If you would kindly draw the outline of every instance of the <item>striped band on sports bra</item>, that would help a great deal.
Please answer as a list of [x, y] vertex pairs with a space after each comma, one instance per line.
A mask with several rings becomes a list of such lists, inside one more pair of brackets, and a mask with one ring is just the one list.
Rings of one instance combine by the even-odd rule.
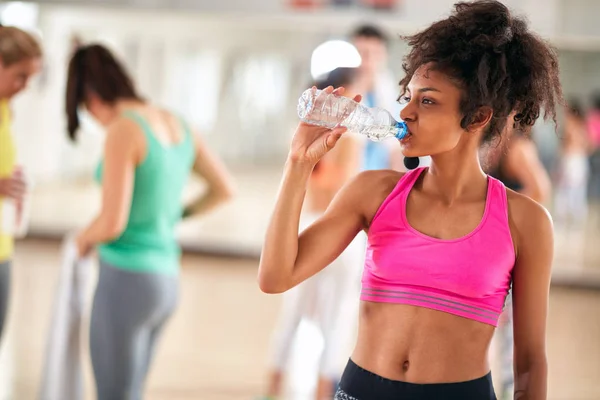
[[423, 307], [436, 309], [442, 307], [454, 310], [460, 313], [475, 316], [487, 320], [492, 323], [496, 323], [500, 315], [500, 313], [479, 307], [469, 305], [428, 294], [415, 293], [406, 291], [390, 290], [386, 290], [367, 287], [362, 287], [361, 299], [368, 300], [368, 298], [385, 299], [400, 299], [402, 303], [406, 304], [408, 302]]

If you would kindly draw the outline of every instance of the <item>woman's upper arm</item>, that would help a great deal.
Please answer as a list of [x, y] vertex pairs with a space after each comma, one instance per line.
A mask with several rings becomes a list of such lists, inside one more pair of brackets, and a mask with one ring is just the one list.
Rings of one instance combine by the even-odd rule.
[[360, 201], [356, 196], [360, 195], [355, 179], [339, 191], [324, 214], [302, 232], [298, 238], [298, 248], [292, 276], [291, 287], [295, 286], [323, 269], [330, 264], [341, 254], [363, 227], [363, 218], [359, 207]]
[[511, 208], [512, 217], [517, 233], [517, 258], [513, 273], [513, 304], [515, 360], [518, 369], [526, 370], [532, 363], [545, 362], [545, 336], [554, 245], [552, 220], [548, 212], [543, 207], [524, 196], [514, 194], [514, 204]]
[[393, 171], [365, 171], [355, 177], [339, 191], [324, 214], [299, 235], [297, 253], [292, 280], [292, 287], [320, 271], [334, 261], [348, 246], [360, 231], [365, 229], [378, 208], [398, 180], [397, 173]]
[[104, 156], [102, 176], [102, 206], [101, 215], [105, 219], [106, 225], [112, 235], [117, 236], [122, 232], [128, 222], [135, 177], [135, 169], [139, 161], [143, 145], [139, 135], [136, 135], [135, 127], [128, 119], [115, 122], [108, 130], [104, 148]]
[[210, 189], [217, 192], [225, 197], [232, 197], [234, 190], [233, 178], [221, 160], [211, 151], [197, 132], [193, 134], [195, 150], [195, 159], [193, 168], [194, 172], [201, 176], [207, 183]]

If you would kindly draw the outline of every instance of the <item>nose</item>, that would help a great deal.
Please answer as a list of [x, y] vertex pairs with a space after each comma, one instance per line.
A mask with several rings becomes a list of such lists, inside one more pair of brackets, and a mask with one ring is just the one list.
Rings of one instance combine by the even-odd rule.
[[406, 122], [410, 122], [415, 121], [417, 117], [416, 112], [416, 108], [413, 104], [413, 100], [411, 100], [411, 101], [404, 105], [400, 112], [400, 119]]

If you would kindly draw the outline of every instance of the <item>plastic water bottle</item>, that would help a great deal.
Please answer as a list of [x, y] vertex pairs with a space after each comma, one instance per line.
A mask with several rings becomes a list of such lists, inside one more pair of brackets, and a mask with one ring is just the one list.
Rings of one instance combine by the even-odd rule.
[[329, 128], [333, 128], [338, 124], [345, 127], [349, 130], [366, 136], [373, 141], [380, 141], [387, 138], [395, 138], [399, 140], [405, 137], [409, 133], [406, 123], [396, 121], [392, 115], [386, 110], [378, 107], [369, 108], [356, 102], [350, 98], [336, 95], [315, 89], [308, 89], [300, 97], [297, 109], [299, 118], [305, 123]]

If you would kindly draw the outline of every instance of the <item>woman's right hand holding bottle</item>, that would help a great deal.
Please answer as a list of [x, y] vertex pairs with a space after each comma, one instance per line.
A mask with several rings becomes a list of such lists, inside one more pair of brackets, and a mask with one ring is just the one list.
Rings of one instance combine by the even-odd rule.
[[[289, 158], [291, 162], [312, 167], [329, 151], [333, 148], [342, 135], [347, 131], [347, 127], [338, 126], [332, 129], [300, 122], [292, 140]], [[335, 88], [330, 86], [323, 90], [319, 97], [326, 96], [332, 93], [337, 96], [342, 96], [345, 90], [343, 87]], [[357, 94], [352, 100], [360, 102], [361, 96]], [[316, 102], [318, 105], [318, 98]]]

